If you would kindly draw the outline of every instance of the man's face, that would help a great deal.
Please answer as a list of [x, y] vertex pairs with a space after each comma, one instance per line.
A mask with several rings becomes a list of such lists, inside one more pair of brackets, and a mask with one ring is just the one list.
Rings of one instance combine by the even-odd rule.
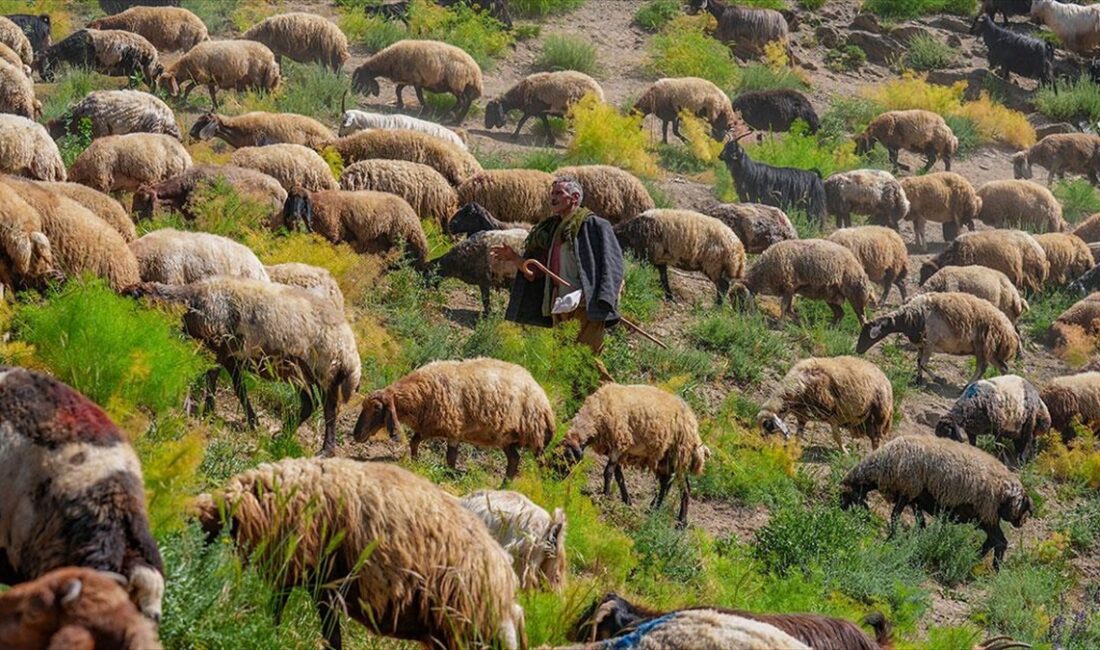
[[576, 197], [569, 194], [565, 187], [560, 184], [554, 184], [552, 187], [549, 200], [551, 209], [554, 214], [562, 215], [568, 213], [576, 204]]

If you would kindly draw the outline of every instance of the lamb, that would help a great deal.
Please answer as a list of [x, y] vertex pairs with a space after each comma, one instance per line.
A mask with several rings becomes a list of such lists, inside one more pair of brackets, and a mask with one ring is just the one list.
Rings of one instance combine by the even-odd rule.
[[1029, 310], [1029, 305], [1020, 295], [1016, 288], [1004, 273], [984, 266], [977, 265], [947, 266], [938, 270], [921, 284], [925, 292], [963, 292], [988, 301], [999, 309], [1015, 324], [1019, 317]]
[[211, 277], [221, 275], [265, 281], [270, 280], [263, 265], [251, 249], [228, 238], [208, 233], [179, 231], [170, 228], [151, 231], [129, 245], [138, 262], [141, 281], [169, 284], [187, 284]]
[[797, 120], [806, 124], [807, 132], [811, 134], [817, 133], [820, 127], [820, 120], [809, 100], [803, 93], [793, 89], [774, 89], [768, 90], [744, 92], [732, 100], [732, 107], [739, 113], [746, 124], [756, 130], [779, 132], [790, 131]]
[[221, 40], [201, 42], [178, 59], [164, 72], [159, 81], [160, 87], [165, 90], [173, 97], [179, 96], [181, 82], [188, 84], [183, 91], [183, 99], [185, 103], [195, 87], [205, 85], [209, 92], [213, 106], [217, 108], [216, 89], [237, 90], [253, 90], [271, 92], [277, 89], [281, 82], [280, 70], [270, 49], [258, 42], [245, 40]]
[[790, 59], [790, 39], [788, 22], [780, 12], [773, 10], [734, 6], [720, 0], [691, 0], [689, 4], [689, 13], [695, 14], [706, 9], [717, 20], [718, 25], [714, 35], [720, 41], [732, 44], [734, 55], [743, 58], [751, 58], [763, 55], [765, 46], [774, 42], [779, 42], [786, 48]]
[[838, 172], [828, 177], [824, 182], [827, 212], [835, 216], [837, 228], [846, 228], [852, 226], [851, 213], [868, 215], [872, 224], [898, 229], [900, 222], [909, 214], [910, 202], [901, 184], [891, 173], [878, 170], [864, 169], [845, 172]]
[[1076, 437], [1075, 427], [1081, 425], [1094, 432], [1100, 430], [1100, 372], [1085, 372], [1078, 374], [1054, 378], [1042, 388], [1040, 395], [1050, 414], [1052, 428], [1061, 434], [1063, 441], [1068, 441]]
[[336, 190], [338, 185], [331, 168], [317, 152], [298, 144], [283, 143], [258, 147], [242, 147], [233, 152], [229, 161], [231, 165], [251, 169], [273, 178], [288, 192], [300, 187], [311, 191]]
[[730, 172], [741, 200], [773, 206], [788, 212], [794, 209], [804, 210], [809, 218], [823, 226], [826, 213], [826, 196], [820, 173], [816, 170], [808, 171], [799, 169], [775, 167], [753, 161], [735, 139], [725, 145], [720, 155]]
[[979, 435], [992, 435], [998, 438], [1003, 436], [1013, 441], [1017, 457], [1020, 462], [1024, 461], [1035, 440], [1050, 430], [1051, 416], [1036, 387], [1025, 379], [1016, 375], [1006, 375], [988, 380], [980, 380], [967, 386], [950, 411], [942, 416], [936, 424], [935, 436], [976, 445]]
[[1003, 180], [987, 182], [976, 191], [983, 204], [977, 218], [987, 225], [995, 227], [1012, 227], [1037, 230], [1041, 232], [1054, 233], [1063, 232], [1069, 228], [1063, 217], [1062, 205], [1047, 188], [1025, 180]]
[[457, 186], [482, 170], [480, 163], [467, 152], [435, 137], [420, 132], [400, 129], [361, 131], [334, 141], [331, 146], [342, 158], [345, 166], [367, 159], [403, 160], [426, 165], [433, 168], [445, 177], [452, 186]]
[[322, 64], [337, 74], [350, 56], [347, 38], [336, 24], [317, 14], [301, 12], [290, 12], [269, 17], [256, 24], [243, 34], [241, 38], [263, 43], [275, 54], [277, 62], [281, 63], [281, 58], [285, 56], [297, 62]]
[[141, 469], [137, 456], [124, 434], [95, 403], [72, 388], [43, 373], [15, 367], [0, 367], [0, 410], [5, 420], [0, 429], [0, 475], [5, 476], [6, 506], [0, 516], [0, 556], [6, 560], [1, 580], [8, 584], [31, 580], [60, 567], [75, 566], [121, 574], [131, 600], [145, 616], [156, 622], [161, 616], [164, 587], [164, 566], [148, 523]]
[[609, 459], [603, 473], [603, 495], [610, 496], [612, 476], [616, 479], [623, 502], [630, 506], [630, 500], [622, 470], [622, 464], [652, 471], [658, 479], [658, 491], [651, 505], [655, 509], [661, 506], [674, 479], [680, 488], [681, 498], [678, 519], [679, 526], [686, 526], [690, 496], [690, 482], [688, 474], [701, 475], [710, 452], [699, 436], [696, 417], [686, 402], [677, 396], [648, 385], [622, 385], [609, 383], [604, 385], [586, 399], [574, 418], [562, 443], [565, 461], [574, 464], [579, 463], [587, 446]]
[[157, 208], [178, 211], [186, 220], [195, 221], [198, 205], [207, 198], [211, 189], [221, 184], [227, 185], [243, 200], [270, 207], [272, 215], [278, 214], [286, 203], [287, 192], [277, 179], [254, 169], [229, 165], [212, 165], [204, 164], [191, 167], [182, 173], [152, 185], [143, 185], [134, 193], [131, 209], [135, 219], [150, 219]]
[[408, 256], [417, 268], [423, 268], [428, 254], [428, 244], [418, 216], [408, 204], [398, 196], [381, 192], [364, 191], [350, 192], [337, 190], [313, 192], [299, 188], [289, 192], [283, 215], [284, 225], [293, 230], [299, 219], [310, 232], [315, 232], [331, 242], [348, 242], [358, 253], [380, 253], [403, 245]]
[[678, 610], [650, 619], [622, 636], [599, 642], [560, 647], [554, 650], [613, 650], [626, 647], [638, 650], [664, 650], [686, 648], [734, 648], [738, 650], [772, 650], [780, 647], [786, 650], [809, 650], [810, 646], [806, 645], [774, 626], [744, 617], [708, 608]]
[[381, 90], [376, 77], [382, 77], [392, 80], [396, 85], [397, 109], [404, 109], [402, 93], [405, 87], [411, 85], [416, 93], [422, 112], [426, 104], [423, 97], [423, 91], [452, 94], [456, 99], [453, 114], [455, 123], [462, 123], [472, 104], [482, 93], [482, 76], [480, 68], [474, 59], [462, 49], [439, 41], [406, 39], [396, 42], [373, 55], [354, 71], [352, 81], [353, 90], [372, 96], [378, 96]]
[[41, 114], [41, 103], [36, 100], [33, 83], [22, 69], [11, 64], [7, 60], [0, 59], [0, 113], [12, 114], [36, 120]]
[[[248, 369], [268, 379], [281, 379], [298, 388], [301, 402], [298, 424], [307, 421], [314, 411], [314, 391], [319, 392], [323, 406], [324, 438], [319, 454], [331, 457], [335, 450], [335, 427], [338, 408], [354, 394], [360, 382], [361, 364], [354, 335], [342, 312], [329, 301], [301, 288], [257, 280], [219, 276], [184, 285], [142, 283], [129, 286], [124, 293], [133, 297], [145, 297], [186, 306], [183, 322], [186, 333], [200, 341], [213, 352], [219, 363], [229, 374], [249, 426], [255, 428], [258, 421], [250, 403], [241, 370]], [[214, 390], [220, 369], [207, 372], [206, 410], [213, 409]]]
[[864, 132], [856, 138], [856, 155], [863, 155], [871, 151], [876, 143], [881, 143], [887, 150], [895, 175], [899, 168], [909, 172], [910, 167], [898, 162], [899, 151], [903, 149], [925, 156], [927, 161], [921, 173], [928, 172], [938, 159], [943, 159], [946, 171], [951, 171], [952, 159], [957, 151], [959, 143], [957, 138], [941, 116], [928, 110], [887, 111], [871, 121]]
[[668, 265], [687, 271], [700, 271], [716, 285], [716, 303], [721, 305], [730, 287], [730, 282], [743, 276], [745, 268], [745, 249], [733, 231], [720, 220], [690, 210], [652, 209], [614, 227], [615, 235], [624, 250], [629, 250], [657, 267], [666, 300], [674, 300], [668, 277]]
[[715, 204], [701, 211], [720, 220], [733, 230], [749, 254], [759, 254], [775, 243], [799, 238], [797, 232], [785, 213], [777, 208], [760, 204], [744, 203]]
[[45, 181], [66, 181], [66, 170], [57, 146], [44, 127], [31, 119], [16, 115], [0, 114], [0, 173], [12, 174]]
[[554, 171], [555, 177], [571, 176], [579, 182], [585, 190], [581, 205], [594, 213], [615, 224], [625, 221], [654, 208], [655, 204], [644, 184], [632, 174], [617, 167], [606, 165], [582, 165], [576, 166], [560, 167]]
[[491, 101], [486, 106], [484, 123], [486, 129], [503, 127], [507, 122], [507, 114], [514, 109], [523, 113], [512, 137], [517, 139], [524, 124], [533, 116], [542, 120], [549, 146], [554, 146], [555, 138], [550, 125], [549, 116], [565, 118], [571, 107], [587, 95], [594, 95], [600, 103], [604, 101], [604, 93], [599, 84], [588, 75], [571, 70], [540, 72], [529, 75], [514, 85], [499, 98]]
[[905, 282], [908, 274], [908, 254], [904, 241], [896, 231], [882, 226], [863, 226], [837, 230], [830, 234], [827, 240], [841, 245], [850, 250], [861, 263], [870, 281], [882, 283], [882, 293], [878, 304], [884, 305], [892, 287], [896, 285], [904, 303], [907, 294]]
[[462, 506], [477, 516], [486, 526], [493, 536], [512, 557], [514, 570], [519, 578], [521, 588], [532, 589], [544, 584], [556, 590], [564, 585], [566, 566], [565, 535], [566, 520], [563, 508], [556, 508], [552, 516], [524, 495], [514, 491], [479, 491], [461, 498]]
[[47, 125], [52, 137], [59, 139], [80, 129], [82, 123], [86, 118], [90, 124], [92, 138], [98, 138], [110, 135], [123, 135], [131, 133], [142, 133], [165, 134], [180, 140], [181, 134], [173, 112], [163, 101], [154, 95], [136, 90], [99, 90], [90, 93], [68, 109], [63, 117], [50, 121]]
[[37, 650], [41, 648], [99, 648], [105, 650], [161, 650], [154, 624], [140, 614], [128, 597], [122, 576], [85, 568], [67, 567], [51, 571], [33, 581], [21, 584], [0, 595], [0, 638], [4, 638], [6, 650]]
[[132, 133], [126, 135], [108, 136], [94, 140], [75, 160], [69, 170], [68, 176], [70, 181], [86, 185], [102, 192], [110, 192], [118, 190], [133, 191], [145, 184], [157, 183], [183, 172], [192, 165], [191, 157], [178, 139], [162, 134]]
[[865, 310], [875, 299], [873, 288], [859, 260], [845, 247], [827, 240], [812, 239], [808, 240], [790, 240], [779, 242], [765, 250], [747, 272], [743, 290], [750, 295], [764, 294], [782, 296], [782, 315], [794, 317], [792, 302], [796, 294], [812, 299], [824, 300], [833, 311], [833, 324], [839, 323], [843, 316], [843, 304], [847, 299], [861, 325], [865, 322]]
[[672, 125], [674, 134], [686, 143], [686, 139], [680, 132], [681, 113], [685, 111], [708, 122], [711, 126], [713, 139], [720, 140], [741, 123], [740, 117], [734, 109], [727, 95], [712, 82], [696, 77], [660, 79], [649, 87], [635, 103], [633, 108], [643, 116], [653, 114], [662, 121], [662, 141], [668, 144], [668, 126]]
[[479, 520], [439, 487], [395, 465], [338, 459], [289, 459], [263, 465], [232, 478], [220, 493], [199, 496], [194, 505], [205, 530], [214, 534], [224, 526], [240, 548], [277, 588], [276, 617], [282, 610], [294, 586], [316, 590], [322, 630], [328, 648], [342, 648], [339, 613], [344, 612], [375, 634], [421, 642], [426, 647], [455, 648], [489, 644], [510, 650], [526, 647], [523, 609], [516, 603], [517, 580], [509, 557]]
[[3, 216], [5, 227], [0, 233], [0, 284], [12, 291], [29, 286], [40, 286], [55, 273], [55, 266], [50, 242], [43, 231], [41, 215], [12, 189], [0, 183], [0, 212]]
[[1071, 234], [1056, 232], [1033, 236], [1036, 242], [1041, 246], [1050, 265], [1047, 281], [1058, 286], [1063, 286], [1090, 270], [1096, 264], [1093, 255], [1087, 244], [1077, 237]]
[[72, 200], [86, 208], [117, 231], [128, 244], [136, 238], [136, 231], [135, 224], [120, 203], [108, 195], [78, 183], [58, 182], [38, 182], [41, 186], [48, 190], [62, 195]]
[[954, 241], [963, 225], [974, 231], [973, 220], [981, 214], [983, 203], [981, 198], [968, 181], [960, 175], [948, 171], [904, 178], [899, 181], [911, 205], [906, 220], [912, 221], [917, 246], [922, 250], [927, 250], [925, 235], [925, 225], [928, 221], [941, 223], [945, 242]]
[[1050, 338], [1056, 350], [1063, 350], [1079, 342], [1083, 339], [1088, 342], [1088, 351], [1094, 348], [1096, 339], [1100, 334], [1100, 295], [1093, 293], [1075, 303], [1063, 311], [1050, 326]]
[[1081, 55], [1090, 55], [1100, 46], [1100, 6], [1081, 6], [1049, 0], [1032, 0], [1030, 15], [1046, 26], [1058, 36], [1062, 44], [1068, 51]]
[[208, 140], [215, 137], [220, 138], [234, 148], [249, 147], [259, 147], [272, 144], [287, 143], [302, 145], [315, 150], [321, 150], [334, 139], [332, 131], [314, 119], [306, 116], [289, 113], [269, 113], [257, 111], [235, 116], [220, 115], [213, 111], [208, 111], [197, 120], [190, 130], [190, 136], [196, 140]]
[[509, 246], [518, 254], [522, 255], [528, 231], [521, 229], [503, 229], [476, 233], [457, 243], [445, 254], [431, 261], [425, 270], [428, 276], [440, 279], [445, 278], [455, 278], [480, 288], [483, 315], [488, 316], [490, 312], [490, 292], [492, 288], [507, 289], [511, 287], [518, 270], [514, 264], [496, 260], [489, 253], [496, 246]]
[[123, 30], [136, 33], [147, 39], [159, 52], [187, 52], [199, 43], [209, 40], [207, 27], [197, 15], [186, 9], [175, 7], [134, 6], [119, 13], [103, 17], [92, 21], [88, 24], [89, 28], [100, 30]]
[[29, 40], [23, 31], [15, 22], [4, 16], [0, 16], [0, 43], [5, 45], [18, 54], [23, 64], [30, 65], [34, 59], [34, 51]]
[[968, 383], [972, 383], [982, 378], [991, 362], [1003, 375], [1009, 373], [1008, 362], [1022, 353], [1022, 340], [1009, 318], [988, 301], [968, 294], [956, 292], [919, 294], [895, 311], [871, 321], [863, 326], [856, 347], [857, 353], [862, 354], [891, 334], [901, 333], [918, 349], [916, 383], [921, 386], [929, 358], [935, 351], [956, 355], [974, 355], [977, 368]]
[[329, 271], [323, 268], [300, 263], [291, 262], [263, 267], [271, 282], [302, 288], [330, 301], [340, 313], [344, 311], [344, 298], [343, 293], [338, 283]]
[[30, 43], [33, 53], [37, 53], [43, 51], [51, 45], [51, 17], [47, 14], [34, 15], [26, 14], [7, 14], [6, 18], [19, 27]]
[[146, 39], [135, 33], [119, 30], [82, 29], [74, 32], [36, 57], [33, 65], [45, 82], [52, 82], [63, 64], [79, 67], [86, 67], [107, 76], [119, 76], [134, 79], [139, 76], [151, 89], [163, 71], [163, 67], [159, 62], [157, 49]]
[[462, 136], [455, 131], [433, 122], [401, 114], [392, 114], [374, 113], [353, 109], [343, 110], [338, 129], [338, 136], [344, 137], [362, 130], [377, 129], [400, 129], [416, 131], [444, 140], [464, 151], [468, 148]]
[[421, 218], [432, 219], [443, 226], [458, 207], [458, 196], [445, 177], [431, 167], [422, 164], [400, 160], [369, 159], [359, 161], [344, 168], [340, 178], [340, 189], [347, 191], [369, 190], [394, 194], [403, 198]]
[[525, 169], [485, 170], [473, 176], [457, 187], [457, 197], [460, 204], [476, 203], [506, 222], [536, 223], [550, 216], [548, 197], [555, 177], [539, 170]]
[[982, 557], [992, 549], [994, 569], [999, 568], [1008, 544], [1000, 526], [1002, 518], [1018, 528], [1024, 524], [1032, 511], [1032, 503], [1018, 477], [992, 456], [976, 447], [947, 439], [924, 435], [908, 435], [895, 438], [863, 458], [842, 481], [842, 506], [846, 508], [856, 505], [866, 506], [866, 495], [875, 489], [894, 502], [892, 517], [894, 525], [906, 506], [911, 505], [923, 523], [922, 511], [931, 514], [943, 511], [961, 522], [974, 522], [986, 533], [986, 539], [981, 548]]
[[1003, 272], [1017, 288], [1038, 293], [1049, 275], [1050, 265], [1042, 248], [1034, 238], [1022, 231], [1004, 230], [990, 230], [963, 234], [935, 257], [923, 264], [920, 271], [920, 281], [922, 285], [935, 271], [947, 266], [961, 266], [977, 264]]
[[999, 69], [1001, 76], [1008, 82], [1013, 72], [1022, 77], [1039, 80], [1040, 87], [1049, 85], [1057, 92], [1057, 84], [1054, 67], [1055, 49], [1053, 44], [996, 26], [992, 18], [987, 16], [978, 16], [970, 32], [980, 35], [988, 49], [987, 60], [990, 70]]
[[1056, 176], [1061, 179], [1068, 172], [1087, 176], [1094, 186], [1100, 183], [1100, 136], [1094, 134], [1078, 133], [1048, 135], [1027, 150], [1021, 151], [1013, 155], [1014, 179], [1032, 179], [1034, 165], [1045, 167], [1048, 171], [1047, 185], [1052, 184]]

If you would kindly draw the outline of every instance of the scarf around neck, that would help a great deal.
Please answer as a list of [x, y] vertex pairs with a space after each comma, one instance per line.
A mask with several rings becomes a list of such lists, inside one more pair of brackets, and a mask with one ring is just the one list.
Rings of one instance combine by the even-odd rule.
[[573, 212], [564, 217], [554, 216], [541, 222], [534, 227], [525, 241], [525, 252], [530, 255], [537, 251], [549, 250], [557, 236], [564, 242], [575, 240], [585, 219], [592, 214], [588, 209], [578, 206]]

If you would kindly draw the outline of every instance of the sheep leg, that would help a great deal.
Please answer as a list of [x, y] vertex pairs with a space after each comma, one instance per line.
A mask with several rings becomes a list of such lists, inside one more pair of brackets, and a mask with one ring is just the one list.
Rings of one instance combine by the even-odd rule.
[[[324, 457], [330, 457], [335, 454], [336, 440], [336, 419], [338, 407], [339, 391], [337, 387], [334, 386], [329, 389], [324, 397], [323, 407], [324, 429], [324, 437], [323, 444], [320, 455]], [[312, 410], [312, 399], [310, 403]]]
[[793, 304], [793, 300], [794, 294], [784, 294], [781, 300], [781, 316], [788, 316], [794, 319]]
[[686, 527], [689, 506], [691, 498], [691, 492], [690, 483], [688, 477], [684, 475], [683, 480], [683, 485], [681, 491], [681, 500], [677, 523], [677, 528], [682, 528]]
[[665, 299], [671, 302], [675, 302], [672, 290], [669, 281], [667, 266], [665, 265], [657, 265], [657, 269], [659, 273], [660, 281], [665, 293]]
[[407, 84], [399, 84], [395, 87], [396, 101], [396, 107], [399, 109], [404, 109], [403, 92]]
[[898, 523], [901, 515], [910, 502], [906, 497], [898, 495], [891, 513], [888, 536], [891, 537], [895, 534]]
[[299, 425], [307, 422], [313, 413], [315, 407], [313, 401], [313, 397], [311, 392], [308, 387], [304, 387], [299, 390], [300, 408], [298, 420]]
[[993, 566], [994, 570], [999, 570], [1006, 550], [1008, 545], [1007, 540], [998, 522], [992, 526], [982, 525], [981, 528], [986, 534], [986, 539], [979, 551], [979, 557], [984, 558], [987, 553], [992, 549], [994, 555], [993, 560]]
[[332, 650], [342, 650], [342, 637], [336, 602], [338, 597], [333, 590], [328, 590], [319, 595], [317, 603], [318, 612], [321, 622], [322, 633], [326, 642], [326, 646]]
[[[876, 306], [880, 306], [884, 305], [895, 281], [894, 275], [893, 271], [887, 271], [883, 279], [882, 294]], [[904, 300], [904, 289], [900, 282], [899, 285], [898, 283], [899, 289], [902, 293]]]
[[473, 98], [466, 96], [468, 97], [458, 98], [458, 103], [454, 110], [455, 114], [454, 119], [454, 124], [461, 124], [465, 119], [472, 105]]
[[988, 363], [984, 356], [985, 355], [976, 355], [976, 369], [974, 374], [969, 380], [968, 384], [972, 384], [981, 379], [984, 375], [988, 367]]
[[662, 140], [663, 144], [668, 144], [668, 129], [670, 122], [666, 120], [662, 120]]
[[181, 101], [184, 103], [186, 103], [190, 94], [197, 84], [193, 80], [186, 82], [186, 86], [183, 90]]
[[621, 498], [626, 505], [631, 505], [630, 497], [626, 487], [625, 478], [620, 464], [616, 463], [615, 468], [615, 479], [619, 489]]
[[221, 368], [217, 367], [207, 371], [205, 378], [204, 405], [203, 414], [213, 413], [216, 404], [215, 399], [215, 393], [218, 379], [221, 372]]
[[227, 363], [226, 368], [230, 375], [235, 393], [245, 412], [246, 420], [249, 428], [255, 428], [258, 424], [257, 417], [250, 403], [247, 392], [247, 388], [243, 379], [243, 375], [239, 363], [232, 360]]
[[838, 427], [832, 424], [831, 429], [831, 434], [833, 439], [843, 454], [848, 455], [849, 453], [840, 431]]
[[413, 85], [414, 91], [422, 110], [427, 107], [427, 104], [423, 92], [423, 88]]
[[457, 443], [449, 441], [448, 440], [446, 452], [446, 466], [453, 472], [457, 471], [457, 464], [459, 448]]
[[925, 371], [930, 355], [930, 351], [922, 342], [918, 347], [916, 382], [918, 386], [923, 385], [923, 372]]
[[512, 138], [518, 138], [522, 129], [526, 122], [530, 119], [531, 115], [525, 112], [520, 119], [514, 132]]
[[[511, 444], [504, 448], [504, 451], [507, 461], [505, 476], [505, 485], [517, 476], [519, 472], [519, 466], [520, 460], [519, 447], [515, 444]], [[456, 453], [457, 455], [457, 446]]]
[[609, 497], [611, 492], [611, 482], [614, 474], [615, 464], [610, 458], [604, 468], [603, 477], [604, 480], [602, 493], [604, 497]]
[[673, 134], [681, 140], [682, 142], [687, 143], [688, 141], [685, 136], [682, 135], [679, 128], [681, 120], [678, 115], [673, 121]]
[[927, 247], [925, 239], [925, 220], [918, 217], [913, 221], [915, 238], [917, 245], [922, 251], [926, 251]]
[[889, 159], [892, 165], [895, 175], [899, 170], [910, 171], [911, 167], [905, 164], [900, 163], [898, 158], [899, 156], [900, 150], [896, 148], [888, 148]]
[[419, 447], [422, 440], [422, 436], [418, 433], [414, 433], [414, 434], [410, 441], [410, 457], [414, 460], [418, 459], [419, 455]]
[[212, 107], [216, 110], [218, 108], [218, 104], [216, 94], [216, 86], [212, 83], [208, 85], [208, 90], [210, 95]]
[[658, 489], [651, 503], [651, 508], [656, 509], [660, 508], [671, 486], [672, 476], [664, 474], [657, 474], [658, 485]]
[[[926, 164], [922, 169], [921, 173], [925, 173], [929, 171], [938, 159], [936, 152], [934, 150], [930, 150], [926, 152]], [[949, 166], [949, 162], [945, 164]]]
[[485, 284], [480, 286], [481, 299], [483, 308], [482, 316], [487, 318], [490, 314], [491, 293], [489, 285]]
[[553, 146], [555, 143], [555, 138], [553, 133], [551, 127], [548, 114], [544, 113], [541, 116], [541, 117], [546, 133], [548, 145]]
[[716, 303], [717, 306], [722, 306], [724, 303], [724, 297], [728, 294], [730, 287], [730, 283], [729, 279], [722, 277], [715, 283], [717, 292]]
[[829, 302], [829, 306], [832, 312], [833, 316], [831, 323], [834, 327], [835, 326], [840, 323], [843, 318], [844, 314], [842, 304], [830, 303]]

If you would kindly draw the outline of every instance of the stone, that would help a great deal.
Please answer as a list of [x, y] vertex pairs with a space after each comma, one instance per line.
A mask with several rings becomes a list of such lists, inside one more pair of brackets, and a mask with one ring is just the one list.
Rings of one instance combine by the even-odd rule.
[[842, 37], [840, 31], [834, 27], [828, 26], [822, 26], [817, 29], [815, 33], [817, 39], [820, 44], [827, 49], [833, 49], [839, 46], [842, 42]]
[[849, 29], [869, 32], [875, 34], [879, 34], [883, 31], [882, 27], [879, 23], [877, 17], [869, 13], [860, 13], [855, 18], [851, 24]]
[[899, 57], [903, 48], [899, 43], [892, 38], [864, 31], [854, 30], [848, 34], [847, 44], [860, 47], [866, 55], [869, 62], [882, 65], [888, 64]]

